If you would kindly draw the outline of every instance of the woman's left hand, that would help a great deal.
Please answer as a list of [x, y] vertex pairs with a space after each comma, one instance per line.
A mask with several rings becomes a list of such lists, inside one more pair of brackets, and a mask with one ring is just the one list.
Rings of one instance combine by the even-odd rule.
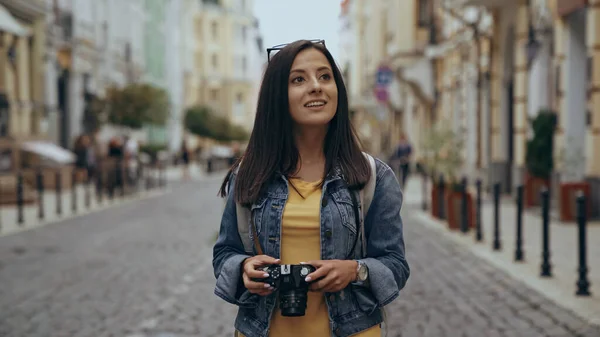
[[316, 280], [310, 286], [310, 290], [314, 291], [331, 292], [337, 292], [347, 287], [347, 285], [355, 280], [357, 276], [357, 269], [358, 263], [353, 260], [318, 260], [314, 261], [304, 262], [317, 268], [317, 270], [307, 276], [306, 281], [309, 282]]

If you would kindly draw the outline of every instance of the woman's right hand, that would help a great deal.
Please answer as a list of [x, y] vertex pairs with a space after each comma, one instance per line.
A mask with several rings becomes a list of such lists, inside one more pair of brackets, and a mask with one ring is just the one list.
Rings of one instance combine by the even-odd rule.
[[262, 282], [256, 282], [251, 279], [260, 279], [268, 277], [268, 274], [263, 271], [256, 269], [266, 265], [279, 264], [281, 260], [265, 255], [258, 255], [246, 259], [243, 263], [243, 278], [244, 286], [248, 289], [250, 293], [257, 294], [261, 296], [266, 296], [272, 293], [274, 290], [269, 284]]

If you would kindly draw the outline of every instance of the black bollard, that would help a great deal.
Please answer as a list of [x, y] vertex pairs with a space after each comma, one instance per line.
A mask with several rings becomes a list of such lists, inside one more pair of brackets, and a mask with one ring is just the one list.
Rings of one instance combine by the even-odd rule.
[[97, 177], [96, 193], [97, 201], [100, 205], [101, 204], [103, 200], [104, 188], [104, 181], [103, 176], [104, 172], [101, 165], [98, 166]]
[[21, 226], [22, 226], [24, 222], [24, 212], [23, 208], [24, 204], [23, 185], [23, 176], [21, 172], [20, 171], [17, 175], [17, 186], [16, 190], [17, 204], [17, 221], [20, 227]]
[[77, 209], [77, 199], [76, 184], [77, 186], [76, 179], [77, 181], [76, 173], [76, 169], [73, 169], [71, 173], [71, 205], [72, 213], [76, 213]]
[[428, 197], [427, 188], [427, 175], [424, 171], [422, 174], [422, 210], [425, 211], [426, 211], [428, 207], [427, 204]]
[[120, 196], [123, 197], [125, 196], [125, 191], [126, 187], [125, 185], [127, 178], [127, 171], [123, 161], [118, 161], [117, 165], [117, 169], [118, 177], [120, 177], [119, 182], [120, 192]]
[[445, 187], [444, 176], [440, 175], [438, 186], [438, 202], [439, 214], [438, 214], [440, 219], [445, 219], [445, 210], [444, 206], [445, 204], [445, 197], [444, 199], [445, 193], [444, 191]]
[[480, 179], [479, 178], [476, 182], [476, 240], [480, 243], [483, 239], [483, 235], [481, 223], [481, 193], [482, 183]]
[[501, 250], [500, 229], [500, 216], [499, 212], [500, 212], [499, 208], [500, 198], [500, 190], [501, 184], [496, 182], [493, 186], [494, 211], [494, 233], [493, 246], [493, 250]]
[[541, 277], [552, 277], [550, 260], [549, 239], [549, 205], [550, 199], [549, 190], [546, 188], [544, 188], [541, 193], [542, 209], [542, 248], [542, 252]]
[[587, 234], [586, 230], [587, 222], [587, 215], [586, 198], [583, 192], [579, 191], [577, 198], [577, 213], [578, 231], [579, 253], [579, 262], [577, 287], [576, 296], [591, 296], [589, 289], [590, 283], [587, 278], [588, 269], [587, 266], [587, 251], [586, 238]]
[[468, 225], [469, 217], [467, 206], [467, 178], [463, 176], [461, 183], [461, 192], [462, 196], [461, 209], [461, 222], [460, 226], [462, 234], [463, 233], [467, 233], [469, 229]]
[[55, 172], [56, 194], [56, 214], [60, 216], [62, 214], [62, 210], [61, 185], [61, 176], [60, 171]]
[[44, 186], [43, 175], [41, 171], [38, 171], [36, 175], [36, 180], [38, 195], [38, 217], [41, 221], [45, 216], [44, 211]]
[[85, 207], [89, 209], [91, 205], [91, 195], [90, 190], [92, 183], [92, 181], [89, 176], [88, 176], [85, 182], [84, 183], [85, 203]]
[[515, 261], [523, 261], [524, 259], [523, 241], [522, 232], [523, 205], [523, 196], [524, 188], [522, 184], [517, 187], [517, 193], [516, 204], [517, 208], [516, 231], [516, 242], [515, 257]]

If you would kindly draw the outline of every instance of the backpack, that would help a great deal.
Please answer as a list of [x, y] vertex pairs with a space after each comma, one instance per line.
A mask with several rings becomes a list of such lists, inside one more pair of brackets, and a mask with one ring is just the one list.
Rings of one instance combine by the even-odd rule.
[[[361, 246], [361, 252], [363, 257], [366, 256], [366, 240], [364, 228], [364, 220], [367, 214], [374, 195], [376, 180], [376, 166], [375, 159], [368, 154], [363, 152], [363, 154], [368, 160], [371, 170], [371, 176], [367, 183], [360, 192], [360, 200], [362, 216], [361, 224], [356, 224], [360, 226]], [[244, 247], [245, 252], [249, 255], [253, 255], [253, 244], [256, 246], [258, 254], [262, 254], [258, 241], [255, 234], [251, 235], [250, 232], [252, 224], [250, 222], [251, 211], [248, 207], [244, 207], [238, 203], [236, 203], [236, 213], [237, 217], [238, 231]]]

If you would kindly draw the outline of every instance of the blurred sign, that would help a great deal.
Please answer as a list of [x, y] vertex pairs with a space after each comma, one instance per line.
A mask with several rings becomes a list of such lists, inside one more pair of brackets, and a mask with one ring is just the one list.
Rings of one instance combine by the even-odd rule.
[[389, 85], [392, 81], [393, 79], [393, 74], [394, 76], [392, 69], [388, 66], [383, 65], [385, 66], [380, 66], [377, 71], [376, 80], [378, 86], [385, 86]]
[[376, 86], [374, 90], [374, 94], [378, 102], [383, 103], [384, 103], [388, 102], [389, 98], [389, 94], [387, 88], [383, 86]]

